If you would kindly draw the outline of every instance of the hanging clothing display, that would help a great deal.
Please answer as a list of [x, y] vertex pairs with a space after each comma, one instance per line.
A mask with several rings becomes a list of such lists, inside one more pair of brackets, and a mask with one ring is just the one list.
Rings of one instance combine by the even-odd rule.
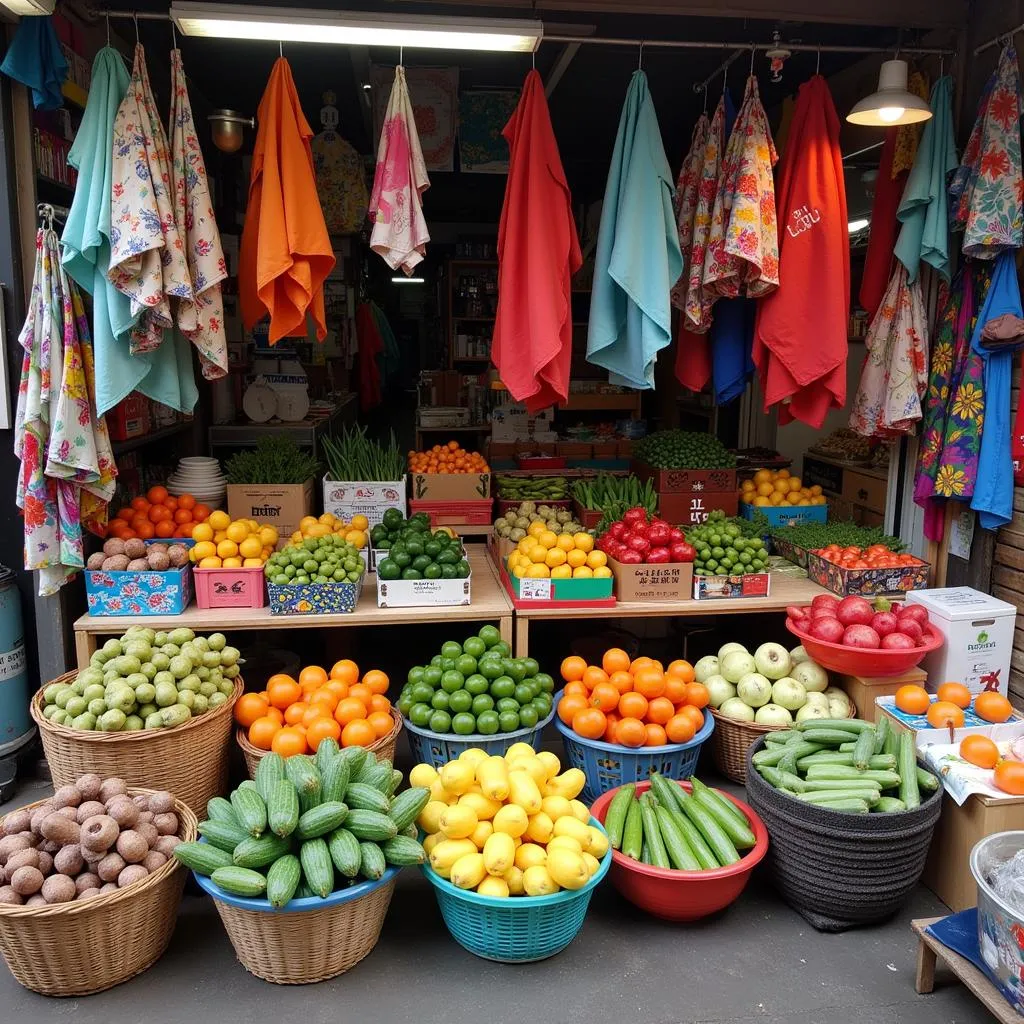
[[39, 595], [52, 595], [77, 571], [84, 567], [83, 527], [101, 534], [106, 524], [108, 505], [114, 494], [116, 471], [105, 421], [97, 415], [93, 386], [95, 375], [87, 318], [78, 290], [60, 264], [58, 241], [50, 223], [37, 232], [35, 269], [27, 317], [18, 339], [24, 351], [14, 433], [16, 454], [21, 463], [15, 500], [24, 515], [24, 568], [39, 571]]
[[358, 335], [358, 382], [360, 405], [360, 411], [365, 413], [382, 403], [381, 373], [378, 358], [383, 352], [384, 347], [372, 304], [368, 302], [361, 302], [356, 311], [356, 328]]
[[207, 379], [219, 379], [228, 373], [228, 358], [221, 283], [227, 276], [227, 269], [208, 185], [205, 165], [194, 122], [180, 51], [176, 49], [171, 52], [171, 99], [169, 123], [171, 166], [171, 191], [174, 215], [179, 237], [183, 244], [193, 297], [180, 299], [175, 310], [177, 326], [198, 350], [203, 376]]
[[1021, 85], [1015, 48], [1010, 44], [1003, 49], [998, 65], [989, 80], [979, 105], [979, 112], [961, 162], [949, 187], [953, 203], [953, 230], [964, 230], [963, 254], [982, 259], [993, 259], [1005, 250], [1024, 247], [1024, 172], [1022, 168], [1020, 121], [1021, 111]]
[[867, 311], [869, 320], [873, 319], [882, 301], [892, 275], [895, 246], [898, 226], [897, 213], [901, 202], [908, 172], [893, 173], [896, 148], [897, 128], [886, 129], [874, 189], [868, 242], [858, 299], [862, 307]]
[[509, 168], [498, 236], [498, 299], [490, 358], [516, 402], [524, 402], [531, 414], [568, 399], [572, 344], [571, 278], [582, 265], [570, 194], [555, 139], [541, 76], [533, 69], [527, 75], [520, 101], [503, 130], [510, 152]]
[[34, 108], [40, 110], [55, 110], [63, 106], [62, 86], [68, 75], [68, 64], [53, 24], [53, 16], [28, 16], [20, 18], [0, 68], [0, 72], [26, 86], [31, 92]]
[[284, 337], [306, 337], [306, 313], [312, 317], [319, 342], [326, 337], [323, 283], [336, 262], [321, 208], [316, 198], [316, 186], [310, 143], [313, 133], [304, 116], [287, 59], [281, 57], [275, 62], [257, 112], [258, 128], [252, 161], [248, 199], [239, 255], [239, 298], [244, 326], [250, 331], [264, 316], [270, 315], [269, 340], [272, 345]]
[[327, 228], [331, 234], [355, 234], [361, 230], [367, 215], [369, 199], [363, 162], [356, 148], [338, 133], [339, 115], [333, 91], [324, 94], [325, 105], [321, 111], [321, 122], [324, 129], [310, 142], [318, 193]]
[[779, 208], [788, 212], [784, 231], [780, 231], [780, 287], [758, 303], [752, 356], [759, 374], [765, 411], [777, 404], [780, 424], [798, 419], [820, 429], [828, 409], [845, 407], [850, 288], [848, 220], [838, 119], [825, 78], [817, 75], [801, 86], [778, 189]]
[[897, 215], [902, 225], [894, 253], [907, 269], [910, 284], [917, 280], [920, 261], [930, 264], [947, 283], [950, 278], [950, 242], [947, 183], [949, 174], [957, 167], [952, 108], [952, 78], [945, 76], [937, 81], [932, 91], [930, 108], [933, 116], [925, 124], [913, 167], [908, 177]]
[[703, 268], [703, 285], [706, 292], [728, 298], [743, 296], [759, 299], [775, 290], [779, 283], [778, 232], [773, 171], [777, 158], [766, 114], [760, 100], [756, 76], [749, 75], [743, 102], [733, 127], [725, 133], [728, 140], [722, 162]]
[[403, 66], [399, 64], [395, 70], [395, 78], [379, 140], [376, 169], [369, 204], [369, 215], [374, 224], [370, 239], [370, 248], [382, 257], [392, 270], [400, 269], [409, 276], [424, 257], [429, 235], [422, 209], [422, 196], [430, 184], [424, 162]]
[[[895, 177], [908, 173], [914, 165], [925, 124], [919, 121], [901, 126], [895, 129], [895, 150], [891, 174]], [[927, 76], [918, 70], [912, 70], [909, 75], [907, 87], [907, 91], [923, 100], [927, 100], [929, 96], [929, 85]]]
[[633, 73], [619, 125], [605, 193], [597, 245], [588, 332], [587, 360], [608, 370], [610, 383], [642, 389], [654, 388], [654, 367], [658, 352], [671, 344], [670, 290], [681, 274], [682, 260], [672, 201], [674, 187], [645, 73], [639, 69]]

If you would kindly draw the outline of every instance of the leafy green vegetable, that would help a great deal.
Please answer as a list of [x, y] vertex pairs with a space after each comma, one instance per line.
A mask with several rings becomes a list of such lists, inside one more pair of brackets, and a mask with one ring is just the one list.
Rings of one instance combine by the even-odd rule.
[[340, 438], [325, 437], [322, 442], [331, 481], [397, 481], [404, 478], [406, 470], [406, 461], [392, 430], [387, 447], [366, 436], [366, 427], [350, 429], [346, 428]]
[[874, 544], [886, 544], [893, 552], [902, 552], [906, 545], [898, 538], [888, 535], [879, 527], [863, 527], [851, 521], [836, 521], [825, 523], [808, 523], [792, 526], [779, 526], [770, 528], [766, 531], [772, 536], [808, 550], [816, 550], [834, 543], [844, 547], [853, 546], [864, 548]]
[[651, 515], [655, 512], [657, 505], [657, 495], [653, 482], [649, 480], [642, 484], [635, 475], [619, 476], [606, 473], [599, 473], [593, 478], [577, 480], [573, 486], [573, 496], [584, 508], [592, 510], [598, 509], [607, 512], [614, 510], [623, 512], [632, 507], [643, 506]]
[[319, 463], [309, 452], [302, 450], [291, 438], [280, 436], [269, 436], [262, 439], [254, 449], [238, 452], [225, 462], [225, 474], [228, 484], [297, 484], [319, 475]]
[[678, 430], [666, 430], [650, 434], [634, 443], [633, 454], [636, 459], [658, 469], [677, 469], [681, 468], [704, 469], [735, 468], [737, 458], [717, 438], [710, 435]]

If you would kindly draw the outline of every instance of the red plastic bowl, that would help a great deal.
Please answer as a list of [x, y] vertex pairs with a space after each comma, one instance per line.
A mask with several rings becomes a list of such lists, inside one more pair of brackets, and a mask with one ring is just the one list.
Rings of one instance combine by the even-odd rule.
[[932, 641], [911, 650], [892, 650], [851, 648], [839, 644], [817, 640], [795, 627], [791, 619], [787, 619], [786, 628], [798, 638], [811, 659], [826, 669], [844, 674], [865, 677], [884, 677], [900, 675], [917, 666], [926, 655], [940, 648], [944, 642], [944, 637], [931, 626], [928, 632]]
[[[742, 893], [754, 869], [767, 853], [769, 840], [766, 827], [750, 806], [726, 793], [722, 793], [749, 819], [757, 844], [735, 864], [727, 867], [703, 871], [670, 870], [646, 865], [614, 850], [610, 874], [613, 886], [631, 903], [659, 918], [680, 922], [694, 921], [719, 911], [732, 904]], [[618, 787], [601, 795], [592, 807], [592, 813], [603, 825], [609, 805], [617, 792]], [[636, 783], [636, 793], [642, 793], [650, 787], [649, 780]], [[693, 789], [687, 781], [681, 785], [689, 792]]]

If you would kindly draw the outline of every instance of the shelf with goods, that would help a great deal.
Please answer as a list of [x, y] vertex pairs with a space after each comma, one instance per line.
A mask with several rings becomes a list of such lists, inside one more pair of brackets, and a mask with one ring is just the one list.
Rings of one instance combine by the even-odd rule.
[[448, 259], [445, 264], [446, 290], [446, 332], [448, 364], [453, 369], [462, 365], [487, 365], [489, 361], [490, 342], [496, 312], [498, 264], [495, 259], [469, 259], [459, 257]]

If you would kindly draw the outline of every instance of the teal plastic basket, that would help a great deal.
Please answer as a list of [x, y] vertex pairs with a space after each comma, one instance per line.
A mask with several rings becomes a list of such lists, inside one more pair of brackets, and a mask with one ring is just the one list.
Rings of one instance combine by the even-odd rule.
[[[421, 869], [434, 888], [441, 914], [453, 938], [468, 951], [481, 958], [502, 963], [525, 963], [546, 959], [559, 953], [571, 943], [582, 927], [593, 891], [609, 871], [612, 859], [611, 848], [601, 860], [599, 869], [583, 888], [575, 891], [564, 890], [549, 896], [505, 898], [482, 896], [472, 891], [460, 889], [441, 877], [425, 863]], [[602, 824], [592, 817], [589, 823], [604, 831]]]
[[[570, 766], [583, 770], [587, 781], [579, 798], [589, 806], [594, 803], [601, 794], [628, 783], [648, 780], [656, 772], [674, 780], [687, 779], [694, 774], [702, 746], [714, 730], [714, 719], [705, 708], [703, 726], [690, 741], [684, 743], [634, 748], [581, 737], [555, 715], [554, 723], [561, 735]], [[556, 711], [563, 692], [559, 691], [554, 695], [553, 702]]]
[[552, 721], [554, 714], [554, 703], [551, 712], [534, 727], [521, 729], [507, 733], [486, 735], [482, 734], [458, 735], [453, 733], [441, 734], [415, 726], [405, 717], [403, 722], [414, 760], [432, 764], [438, 770], [470, 748], [482, 749], [489, 755], [503, 756], [514, 743], [525, 742], [537, 749], [544, 728]]

